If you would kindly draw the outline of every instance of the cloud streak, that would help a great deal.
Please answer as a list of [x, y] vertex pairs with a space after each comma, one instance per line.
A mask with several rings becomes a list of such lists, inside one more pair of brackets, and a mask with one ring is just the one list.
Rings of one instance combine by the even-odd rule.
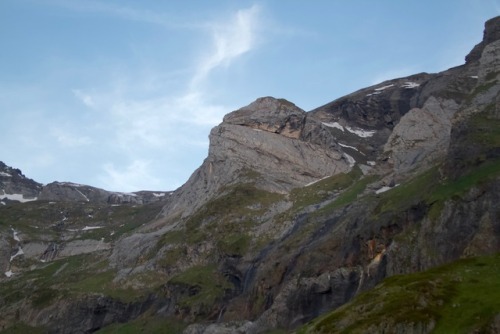
[[64, 128], [60, 127], [52, 127], [50, 134], [54, 137], [59, 145], [63, 148], [76, 148], [82, 146], [87, 146], [92, 144], [93, 142], [91, 138], [87, 136], [79, 136], [72, 133], [63, 129]]
[[103, 167], [105, 174], [101, 176], [101, 182], [107, 190], [122, 191], [128, 191], [141, 189], [145, 184], [153, 186], [150, 190], [154, 190], [160, 185], [160, 180], [152, 175], [152, 172], [150, 168], [150, 162], [143, 160], [135, 160], [124, 168], [118, 168], [112, 163], [107, 163], [103, 165]]
[[212, 32], [211, 35], [213, 43], [211, 53], [205, 56], [200, 62], [197, 67], [196, 73], [192, 79], [191, 86], [196, 86], [210, 75], [210, 72], [221, 66], [228, 66], [232, 60], [250, 51], [255, 46], [256, 38], [256, 29], [258, 25], [260, 7], [254, 4], [251, 8], [240, 10], [234, 15], [228, 24], [213, 24], [209, 26]]
[[117, 5], [110, 2], [104, 2], [88, 0], [83, 1], [75, 0], [72, 1], [55, 0], [48, 2], [59, 7], [66, 8], [77, 12], [100, 13], [126, 20], [158, 25], [168, 28], [184, 28], [189, 26], [179, 21], [174, 15], [168, 15], [164, 13], [155, 12], [147, 10], [133, 8], [122, 5]]
[[[145, 185], [151, 188], [159, 184], [158, 172], [154, 166], [167, 158], [169, 166], [177, 169], [173, 165], [182, 163], [162, 156], [167, 155], [174, 157], [184, 151], [206, 149], [208, 145], [206, 138], [211, 127], [220, 123], [224, 115], [234, 108], [212, 101], [211, 74], [217, 69], [222, 67], [227, 68], [240, 57], [254, 49], [257, 44], [257, 29], [261, 8], [254, 6], [236, 11], [229, 20], [208, 23], [202, 25], [210, 37], [211, 45], [207, 48], [200, 47], [200, 53], [193, 65], [191, 75], [185, 78], [185, 87], [172, 94], [157, 94], [142, 97], [135, 92], [132, 84], [123, 85], [128, 80], [118, 80], [115, 85], [121, 88], [113, 87], [104, 91], [95, 88], [87, 89], [73, 89], [72, 93], [81, 103], [99, 113], [107, 113], [110, 123], [109, 129], [113, 148], [122, 156], [122, 164], [109, 163], [103, 164], [102, 173], [98, 178], [100, 183], [114, 189], [121, 189], [127, 191], [136, 190], [139, 185]], [[160, 81], [154, 92], [168, 92], [168, 87], [163, 87]], [[128, 92], [134, 92], [134, 97], [130, 98]], [[142, 80], [150, 81], [147, 77]]]

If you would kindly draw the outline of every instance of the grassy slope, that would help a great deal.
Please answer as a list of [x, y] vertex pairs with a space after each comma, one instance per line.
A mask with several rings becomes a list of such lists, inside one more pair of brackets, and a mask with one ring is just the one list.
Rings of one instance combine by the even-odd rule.
[[500, 313], [500, 286], [497, 281], [500, 276], [500, 254], [492, 256], [465, 259], [424, 272], [387, 278], [374, 289], [361, 294], [349, 303], [338, 309], [315, 320], [301, 328], [297, 333], [365, 333], [370, 328], [385, 328], [400, 323], [412, 327], [420, 323], [424, 325], [435, 324], [432, 333], [468, 333], [474, 330], [486, 330], [496, 315]]

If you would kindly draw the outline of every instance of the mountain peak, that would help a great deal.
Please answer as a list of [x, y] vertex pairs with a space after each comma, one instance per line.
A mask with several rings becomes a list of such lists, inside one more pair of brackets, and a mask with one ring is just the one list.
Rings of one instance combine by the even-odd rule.
[[465, 57], [466, 63], [470, 63], [479, 60], [484, 49], [487, 45], [492, 43], [500, 39], [500, 15], [485, 22], [485, 26], [483, 34], [483, 40], [473, 48], [469, 54]]
[[226, 115], [223, 120], [225, 124], [239, 125], [249, 127], [255, 129], [281, 134], [288, 137], [295, 138], [299, 137], [301, 128], [304, 122], [306, 115], [305, 111], [299, 108], [294, 104], [284, 99], [277, 99], [273, 97], [262, 97], [253, 102], [249, 105], [232, 112]]

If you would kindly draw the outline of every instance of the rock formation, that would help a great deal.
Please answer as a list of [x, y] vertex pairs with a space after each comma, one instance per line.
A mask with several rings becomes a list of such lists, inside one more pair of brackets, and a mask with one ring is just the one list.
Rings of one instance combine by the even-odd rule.
[[0, 161], [0, 205], [4, 204], [8, 201], [18, 201], [22, 202], [36, 200], [42, 187], [42, 185], [24, 176], [20, 170], [8, 166]]
[[188, 216], [219, 192], [222, 187], [241, 182], [253, 182], [259, 188], [274, 192], [285, 193], [296, 187], [330, 176], [350, 170], [351, 166], [348, 158], [327, 127], [316, 120], [308, 118], [305, 112], [286, 100], [267, 97], [259, 99], [247, 106], [225, 116], [223, 123], [212, 129], [209, 136], [210, 140], [209, 154], [201, 166], [181, 188], [174, 192], [168, 204], [163, 211], [164, 217]]

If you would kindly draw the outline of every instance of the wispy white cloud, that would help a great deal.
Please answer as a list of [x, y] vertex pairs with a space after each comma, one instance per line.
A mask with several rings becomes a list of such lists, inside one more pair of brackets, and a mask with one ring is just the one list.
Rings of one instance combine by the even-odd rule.
[[50, 133], [56, 140], [59, 145], [64, 148], [73, 148], [83, 146], [91, 145], [93, 142], [91, 138], [87, 136], [80, 136], [73, 133], [75, 132], [66, 130], [63, 126], [59, 126], [57, 127], [52, 127]]
[[106, 189], [116, 191], [127, 191], [148, 190], [142, 187], [147, 187], [151, 190], [159, 189], [161, 183], [159, 179], [151, 175], [153, 175], [150, 169], [150, 161], [140, 160], [141, 159], [132, 161], [129, 165], [116, 167], [114, 163], [105, 163], [102, 168], [105, 172], [105, 175], [100, 176], [100, 182]]
[[95, 103], [93, 97], [90, 95], [85, 93], [78, 89], [73, 89], [72, 91], [75, 97], [79, 100], [85, 105], [90, 108], [94, 108], [95, 107]]
[[[212, 38], [210, 48], [200, 48], [200, 55], [191, 67], [195, 70], [185, 80], [185, 87], [170, 94], [164, 94], [170, 90], [161, 84], [152, 90], [159, 93], [142, 97], [135, 92], [131, 98], [128, 92], [134, 92], [135, 86], [122, 78], [115, 83], [120, 89], [114, 88], [107, 91], [88, 90], [99, 94], [91, 94], [82, 89], [73, 89], [74, 96], [87, 106], [108, 115], [110, 123], [109, 129], [114, 149], [119, 149], [131, 163], [124, 167], [116, 167], [112, 164], [103, 165], [103, 174], [99, 176], [100, 182], [113, 189], [134, 189], [134, 180], [137, 180], [137, 185], [152, 184], [159, 180], [149, 174], [152, 170], [148, 161], [168, 152], [174, 161], [176, 155], [192, 148], [199, 149], [201, 144], [208, 146], [207, 136], [210, 128], [221, 122], [223, 115], [235, 109], [229, 106], [213, 101], [211, 74], [217, 68], [230, 66], [237, 58], [254, 49], [257, 44], [257, 27], [261, 10], [257, 5], [249, 8], [238, 10], [231, 18], [203, 25]], [[146, 78], [142, 79], [149, 82], [158, 82]]]
[[134, 21], [159, 25], [170, 28], [183, 27], [187, 27], [186, 22], [179, 21], [174, 15], [170, 15], [162, 12], [155, 12], [150, 10], [140, 9], [120, 4], [116, 4], [109, 1], [77, 0], [68, 1], [64, 0], [50, 0], [47, 3], [79, 12], [100, 13], [126, 20]]
[[209, 25], [210, 30], [213, 43], [209, 54], [203, 56], [198, 65], [194, 76], [191, 85], [195, 86], [208, 77], [211, 71], [218, 67], [229, 65], [232, 60], [248, 52], [255, 46], [256, 40], [256, 28], [258, 27], [260, 7], [254, 4], [251, 8], [238, 10], [229, 22], [224, 24], [216, 23]]

